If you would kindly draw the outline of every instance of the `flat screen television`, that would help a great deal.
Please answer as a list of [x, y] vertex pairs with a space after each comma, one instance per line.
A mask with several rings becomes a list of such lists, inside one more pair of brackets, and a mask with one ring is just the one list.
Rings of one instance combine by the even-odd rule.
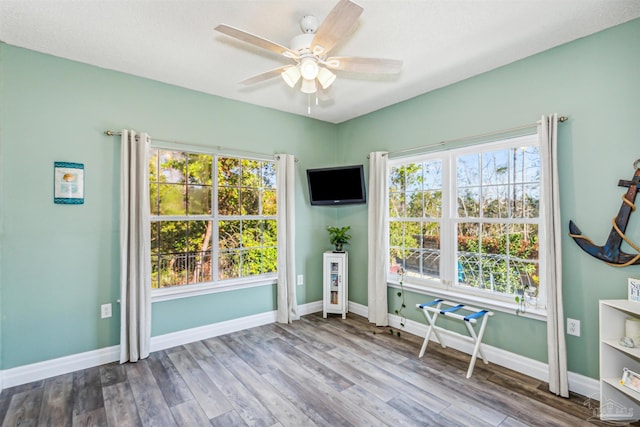
[[330, 205], [361, 204], [366, 203], [366, 192], [365, 187], [363, 165], [346, 166], [314, 169], [307, 169], [307, 175], [310, 198], [310, 205]]

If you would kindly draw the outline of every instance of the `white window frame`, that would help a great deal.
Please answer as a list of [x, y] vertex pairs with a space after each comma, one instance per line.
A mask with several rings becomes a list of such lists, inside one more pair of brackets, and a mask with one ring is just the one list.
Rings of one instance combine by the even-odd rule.
[[[161, 288], [155, 288], [151, 290], [151, 303], [216, 293], [265, 286], [271, 286], [277, 284], [277, 272], [238, 278], [226, 279], [218, 279], [218, 258], [220, 251], [218, 245], [219, 231], [218, 222], [220, 218], [217, 207], [218, 193], [218, 179], [217, 166], [219, 157], [236, 158], [240, 160], [249, 160], [265, 162], [273, 162], [275, 168], [275, 160], [270, 156], [259, 157], [230, 154], [213, 150], [204, 150], [199, 147], [195, 148], [178, 144], [159, 145], [151, 144], [151, 149], [181, 152], [189, 154], [204, 154], [212, 156], [212, 215], [187, 215], [173, 216], [151, 215], [150, 222], [165, 221], [212, 221], [213, 226], [211, 250], [212, 254], [212, 281]], [[277, 220], [277, 215], [270, 216], [262, 215], [240, 215], [223, 218], [227, 220], [232, 219], [255, 220]], [[276, 192], [278, 186], [276, 181]]]
[[[465, 286], [457, 285], [457, 277], [456, 256], [457, 246], [455, 237], [458, 223], [467, 222], [469, 218], [457, 217], [457, 192], [456, 159], [460, 156], [524, 146], [539, 146], [538, 134], [507, 138], [497, 141], [412, 156], [389, 158], [388, 169], [410, 163], [418, 163], [438, 159], [442, 161], [442, 214], [440, 218], [440, 277], [434, 278], [402, 277], [398, 274], [388, 272], [387, 279], [389, 287], [400, 288], [400, 279], [404, 289], [418, 293], [451, 300], [472, 305], [480, 305], [488, 309], [515, 314], [517, 309], [519, 315], [539, 320], [546, 320], [546, 287], [544, 283], [540, 283], [535, 305], [520, 306], [511, 295], [495, 294]], [[544, 277], [544, 271], [546, 267], [544, 232], [544, 218], [542, 214], [545, 202], [543, 178], [541, 173], [540, 184], [540, 198], [539, 217], [532, 219], [518, 219], [511, 222], [509, 218], [483, 219], [479, 223], [495, 222], [503, 224], [514, 223], [538, 224], [539, 244], [539, 265], [540, 277]], [[400, 220], [438, 222], [436, 218], [394, 218], [395, 221]], [[387, 220], [392, 223], [392, 217]]]

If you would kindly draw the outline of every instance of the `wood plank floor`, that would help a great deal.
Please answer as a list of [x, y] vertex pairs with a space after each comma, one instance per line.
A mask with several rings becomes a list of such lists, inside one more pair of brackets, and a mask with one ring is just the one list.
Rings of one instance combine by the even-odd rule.
[[471, 380], [465, 378], [469, 355], [431, 344], [423, 360], [417, 357], [422, 339], [409, 334], [391, 335], [388, 328], [376, 328], [361, 317], [351, 314], [344, 320], [334, 315], [324, 320], [319, 313], [304, 317], [291, 325], [271, 324], [153, 353], [144, 361], [123, 365], [109, 364], [7, 389], [0, 394], [0, 420], [3, 426], [383, 426], [561, 426], [606, 425], [594, 419], [594, 409], [585, 404], [586, 398], [573, 394], [570, 399], [559, 398], [546, 391], [546, 384], [510, 370], [478, 361]]

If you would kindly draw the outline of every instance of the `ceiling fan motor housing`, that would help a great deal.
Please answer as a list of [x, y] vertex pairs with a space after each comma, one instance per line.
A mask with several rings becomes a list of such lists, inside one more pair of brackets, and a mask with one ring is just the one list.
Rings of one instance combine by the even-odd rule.
[[307, 33], [303, 34], [300, 34], [292, 38], [290, 45], [290, 49], [294, 51], [301, 52], [305, 50], [310, 50], [310, 47], [315, 35], [314, 33]]

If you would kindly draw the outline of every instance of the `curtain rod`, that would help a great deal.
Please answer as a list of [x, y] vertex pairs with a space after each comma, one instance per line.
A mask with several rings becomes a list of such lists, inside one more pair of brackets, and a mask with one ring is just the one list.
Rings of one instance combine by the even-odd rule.
[[[214, 146], [209, 146], [209, 145], [189, 143], [171, 140], [168, 140], [156, 138], [151, 138], [152, 140], [157, 141], [178, 144], [182, 144], [212, 149], [216, 149], [220, 151], [224, 151], [223, 150], [236, 152], [261, 156], [270, 156], [279, 159], [279, 155], [257, 152], [248, 150], [238, 149], [223, 147], [218, 145]], [[104, 134], [108, 136], [121, 136], [123, 132], [109, 130], [105, 130]], [[295, 162], [299, 162], [297, 158], [295, 158]]]
[[[403, 153], [425, 149], [437, 146], [442, 146], [446, 144], [478, 138], [502, 134], [515, 131], [529, 128], [537, 125], [538, 121], [533, 123], [531, 123], [497, 131], [463, 137], [454, 139], [441, 141], [436, 143], [420, 146], [389, 152], [383, 155], [390, 156]], [[563, 123], [570, 119], [566, 116], [558, 116], [558, 122]], [[367, 155], [367, 159], [371, 156]]]

